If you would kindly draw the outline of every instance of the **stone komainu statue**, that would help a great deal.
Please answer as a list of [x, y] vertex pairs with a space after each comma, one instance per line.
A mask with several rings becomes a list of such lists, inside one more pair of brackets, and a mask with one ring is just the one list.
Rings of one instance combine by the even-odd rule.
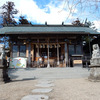
[[2, 44], [0, 44], [0, 65], [4, 64], [3, 63], [3, 59], [4, 51], [4, 45]]
[[89, 68], [90, 66], [90, 74], [88, 78], [90, 80], [96, 81], [100, 81], [100, 50], [98, 44], [94, 44], [93, 47], [93, 53], [92, 51], [93, 55], [92, 53], [92, 59], [91, 57]]
[[93, 47], [93, 53], [92, 51], [93, 55], [92, 53], [92, 58], [96, 58], [100, 57], [100, 50], [98, 44], [94, 44]]
[[98, 44], [94, 44], [93, 47], [92, 57], [90, 61], [90, 66], [91, 66], [94, 65], [92, 66], [96, 65], [100, 65], [100, 52], [99, 45]]

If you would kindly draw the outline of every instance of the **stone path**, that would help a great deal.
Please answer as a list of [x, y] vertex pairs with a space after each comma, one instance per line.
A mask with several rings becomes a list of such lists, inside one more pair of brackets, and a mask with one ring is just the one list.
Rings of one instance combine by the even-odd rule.
[[[53, 85], [54, 87], [53, 81], [49, 80], [39, 80], [37, 85], [36, 86], [37, 88], [33, 90], [32, 89], [32, 93], [36, 93], [33, 95], [29, 95], [25, 96], [20, 100], [48, 100], [49, 98], [50, 97], [44, 94], [46, 94], [52, 91], [53, 89]], [[39, 94], [38, 95], [38, 93], [39, 93]]]
[[38, 84], [35, 86], [40, 87], [51, 87], [55, 85], [53, 84]]
[[20, 100], [48, 100], [50, 98], [48, 96], [44, 95], [28, 95], [24, 97]]
[[54, 89], [48, 88], [49, 89], [43, 88], [38, 88], [40, 89], [35, 89], [31, 91], [34, 93], [47, 93], [52, 91]]
[[52, 80], [59, 79], [67, 79], [72, 78], [70, 79], [80, 78], [84, 78], [89, 76], [89, 72], [87, 68], [82, 68], [81, 66], [79, 67], [73, 67], [59, 68], [32, 68], [18, 69], [11, 69], [11, 67], [8, 71], [8, 73], [11, 79], [14, 80], [33, 80], [34, 78], [37, 79], [48, 79]]

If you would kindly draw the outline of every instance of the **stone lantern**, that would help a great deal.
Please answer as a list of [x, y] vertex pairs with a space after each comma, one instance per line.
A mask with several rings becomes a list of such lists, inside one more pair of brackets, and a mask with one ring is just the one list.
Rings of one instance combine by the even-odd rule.
[[89, 80], [100, 81], [100, 50], [98, 44], [94, 44], [93, 46], [92, 59], [91, 57], [89, 68], [90, 66], [90, 74], [88, 78]]

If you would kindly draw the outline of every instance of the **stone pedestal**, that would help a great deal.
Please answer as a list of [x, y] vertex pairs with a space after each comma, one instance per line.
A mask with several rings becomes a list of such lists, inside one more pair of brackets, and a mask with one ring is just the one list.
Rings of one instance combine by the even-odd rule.
[[91, 64], [90, 67], [97, 67], [95, 66], [100, 67], [100, 57], [96, 57], [98, 58], [91, 58], [90, 63]]
[[7, 64], [7, 60], [3, 59], [3, 79], [5, 83], [10, 82], [11, 81], [8, 75], [8, 69]]
[[7, 83], [11, 81], [8, 75], [8, 70], [7, 69], [3, 69], [3, 79], [5, 83]]
[[90, 67], [89, 65], [90, 69], [90, 74], [88, 78], [89, 80], [96, 81], [100, 81], [100, 52], [99, 45], [98, 44], [94, 44], [93, 47], [92, 57], [90, 61]]
[[95, 67], [97, 66], [90, 68], [90, 74], [88, 78], [90, 81], [100, 81], [100, 66]]
[[0, 64], [0, 84], [3, 84], [11, 81], [8, 75], [8, 71], [7, 64], [6, 60], [2, 61], [4, 62], [4, 65]]

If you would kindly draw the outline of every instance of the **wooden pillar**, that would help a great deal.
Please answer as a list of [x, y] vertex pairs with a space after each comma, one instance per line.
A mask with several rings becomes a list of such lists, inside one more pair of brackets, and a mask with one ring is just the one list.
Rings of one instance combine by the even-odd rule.
[[30, 68], [31, 62], [31, 44], [29, 44], [28, 47], [28, 65]]
[[50, 68], [49, 57], [49, 38], [48, 40], [48, 61], [47, 68]]
[[20, 45], [18, 45], [18, 48], [17, 57], [21, 56], [20, 55]]
[[61, 44], [61, 55], [63, 55], [65, 51], [64, 48], [65, 47], [64, 44]]
[[26, 57], [28, 57], [28, 44], [26, 44]]
[[10, 42], [10, 48], [11, 46], [10, 51], [10, 57], [13, 57], [13, 46]]
[[88, 33], [89, 42], [89, 46], [90, 58], [92, 56], [91, 52], [91, 48], [90, 39], [90, 35]]
[[31, 44], [31, 60], [34, 61], [34, 46], [35, 45]]
[[36, 57], [39, 57], [39, 46], [40, 45], [36, 44]]
[[68, 54], [67, 49], [68, 51], [67, 44], [66, 42], [65, 45], [65, 65], [66, 63], [68, 68]]
[[40, 56], [39, 51], [39, 38], [37, 41], [38, 44], [36, 44], [36, 50], [37, 48], [36, 53], [36, 60], [37, 62]]
[[37, 53], [37, 57], [40, 57], [39, 50], [39, 45], [38, 43]]
[[27, 62], [28, 64], [28, 44], [26, 44], [26, 52]]
[[[59, 64], [59, 44], [57, 42], [57, 64], [59, 67], [60, 62]], [[57, 39], [57, 41], [58, 41], [58, 40]]]

